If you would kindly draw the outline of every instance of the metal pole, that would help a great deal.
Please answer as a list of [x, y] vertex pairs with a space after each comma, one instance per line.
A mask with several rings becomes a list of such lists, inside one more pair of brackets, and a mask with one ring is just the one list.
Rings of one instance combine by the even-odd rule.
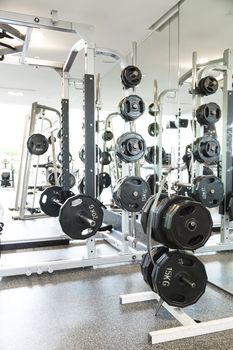
[[30, 115], [26, 115], [25, 120], [25, 124], [23, 137], [21, 150], [20, 165], [19, 169], [17, 186], [16, 191], [15, 205], [14, 208], [15, 210], [19, 210], [19, 198], [21, 189], [22, 181], [22, 175], [25, 158], [26, 149], [25, 144], [26, 146], [26, 137], [28, 134], [29, 123], [31, 122]]

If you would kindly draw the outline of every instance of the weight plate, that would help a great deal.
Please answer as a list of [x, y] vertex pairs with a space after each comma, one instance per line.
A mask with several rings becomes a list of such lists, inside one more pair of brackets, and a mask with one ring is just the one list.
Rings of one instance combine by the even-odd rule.
[[[148, 162], [150, 164], [154, 164], [155, 151], [155, 147], [153, 146], [146, 148], [145, 156], [144, 157], [147, 163]], [[163, 165], [166, 160], [166, 153], [163, 147], [162, 150], [162, 159]], [[156, 164], [158, 164], [159, 152], [159, 148], [160, 147], [156, 146]]]
[[[62, 162], [62, 157], [61, 152], [60, 152], [57, 157], [58, 162], [61, 164]], [[72, 160], [72, 156], [69, 152], [69, 162], [70, 164]]]
[[179, 122], [179, 127], [182, 128], [187, 128], [189, 123], [189, 120], [187, 119], [181, 119], [180, 117]]
[[166, 129], [177, 129], [178, 128], [177, 123], [176, 121], [167, 121], [166, 125]]
[[61, 138], [61, 130], [60, 128], [57, 134], [57, 136], [60, 140]]
[[[75, 177], [71, 172], [69, 175], [69, 188], [75, 187], [74, 186], [76, 182], [76, 178]], [[62, 186], [62, 175], [60, 175], [58, 179], [59, 185]]]
[[153, 137], [156, 136], [156, 138], [159, 134], [159, 125], [156, 121], [156, 123], [153, 123], [149, 124], [148, 129], [148, 134]]
[[114, 135], [113, 135], [112, 131], [108, 130], [104, 131], [104, 133], [102, 134], [102, 138], [105, 142], [110, 141], [112, 140]]
[[165, 302], [171, 306], [183, 308], [196, 303], [205, 292], [207, 281], [207, 277], [204, 265], [199, 259], [189, 253], [177, 251], [173, 251], [169, 252], [165, 252], [155, 263], [155, 266], [152, 272], [152, 282], [154, 289]]
[[98, 200], [86, 195], [80, 194], [67, 199], [60, 210], [59, 217], [59, 221], [62, 229], [64, 233], [65, 233], [73, 239], [78, 239], [83, 240], [88, 238], [96, 234], [102, 224], [103, 219], [103, 215], [102, 204]]
[[[106, 173], [100, 173], [99, 176], [100, 176], [100, 180], [98, 180], [98, 176], [96, 174], [96, 193], [100, 193], [98, 194], [100, 195], [105, 187], [103, 186], [107, 184], [108, 180], [109, 181], [106, 176], [100, 174], [108, 174]], [[82, 194], [86, 193], [85, 192], [85, 177], [84, 177], [79, 181], [78, 188], [79, 192]], [[99, 184], [99, 187], [98, 186]], [[98, 190], [99, 189], [99, 192]]]
[[188, 199], [184, 200], [183, 200], [173, 204], [169, 206], [164, 214], [163, 219], [163, 231], [165, 234], [168, 245], [170, 242], [172, 246], [178, 249], [194, 250], [200, 248], [205, 245], [210, 236], [212, 232], [212, 228], [213, 222], [210, 213], [201, 203]]
[[131, 88], [136, 86], [140, 83], [142, 76], [141, 72], [138, 67], [131, 65], [124, 68], [121, 73], [121, 80], [123, 85], [126, 89]]
[[195, 160], [196, 160], [201, 163], [205, 163], [209, 165], [217, 163], [219, 161], [220, 151], [220, 145], [217, 139], [214, 138], [210, 136], [203, 136], [205, 137], [200, 137], [196, 139], [193, 145], [193, 153]]
[[173, 190], [175, 191], [177, 195], [182, 196], [191, 196], [192, 194], [192, 186], [190, 184], [186, 184], [180, 183], [178, 181], [173, 184], [172, 189]]
[[[52, 144], [52, 137], [50, 136], [49, 135], [48, 140], [49, 144]], [[56, 139], [53, 135], [54, 143], [56, 142]]]
[[[79, 157], [82, 162], [85, 162], [85, 146], [83, 145], [80, 150], [79, 153]], [[98, 162], [100, 157], [101, 157], [101, 153], [102, 153], [100, 148], [96, 145], [96, 162]]]
[[[140, 265], [141, 269], [141, 271], [144, 281], [149, 285], [152, 290], [153, 291], [154, 291], [154, 287], [152, 281], [152, 274], [154, 266], [149, 253], [148, 251], [146, 254], [142, 256], [142, 260]], [[151, 252], [154, 262], [155, 262], [166, 252], [168, 252], [168, 249], [164, 247], [158, 247], [160, 248], [154, 247], [152, 247], [152, 251]]]
[[148, 108], [148, 112], [151, 116], [155, 116], [155, 112], [154, 103], [151, 103]]
[[216, 123], [221, 117], [221, 110], [218, 104], [212, 102], [210, 103], [201, 105], [196, 111], [196, 117], [199, 124], [203, 126], [204, 125], [212, 125]]
[[101, 151], [100, 164], [105, 165], [109, 165], [111, 163], [112, 159], [111, 154], [107, 151], [103, 151], [102, 153]]
[[[48, 181], [50, 185], [54, 186], [55, 184], [55, 174], [56, 173], [52, 172], [48, 175]], [[57, 174], [58, 179], [61, 174], [58, 172], [57, 173]]]
[[213, 175], [213, 170], [206, 166], [203, 166], [203, 175]]
[[[146, 181], [148, 184], [150, 188], [152, 194], [155, 194], [154, 188], [155, 182], [157, 182], [158, 180], [158, 176], [156, 173], [156, 177], [154, 174], [151, 174], [146, 177]], [[157, 193], [157, 189], [156, 187], [156, 191]], [[154, 180], [156, 179], [156, 181]]]
[[198, 91], [201, 95], [206, 96], [213, 94], [217, 91], [218, 87], [218, 82], [214, 77], [210, 76], [206, 76], [199, 81], [198, 86]]
[[141, 217], [141, 223], [144, 233], [147, 234], [147, 227], [149, 215], [151, 207], [154, 202], [155, 198], [154, 196], [151, 196], [147, 201], [142, 210]]
[[152, 230], [151, 234], [153, 239], [158, 242], [162, 243], [164, 245], [169, 247], [170, 248], [176, 249], [177, 247], [175, 243], [170, 241], [167, 236], [164, 229], [164, 217], [169, 207], [174, 204], [178, 203], [187, 199], [187, 197], [180, 196], [174, 195], [175, 196], [167, 197], [163, 197], [158, 203], [154, 211], [154, 212], [150, 214], [153, 215], [152, 224]]
[[193, 185], [193, 195], [194, 199], [201, 203], [205, 206], [209, 208], [218, 207], [223, 200], [224, 198], [224, 187], [222, 182], [221, 179], [213, 175], [209, 175], [207, 176], [200, 176], [195, 179]]
[[142, 99], [142, 98], [137, 95], [130, 95], [121, 100], [119, 104], [120, 113], [122, 117], [125, 121], [133, 121], [140, 117], [144, 112], [145, 110], [145, 105]]
[[151, 192], [148, 183], [140, 177], [130, 176], [119, 180], [119, 181], [113, 192], [113, 198], [118, 206], [122, 209], [131, 212], [136, 212], [141, 211], [148, 199], [151, 195]]
[[101, 172], [103, 173], [99, 173], [99, 184], [100, 188], [109, 188], [107, 187], [111, 186], [111, 178], [109, 174], [105, 172]]
[[59, 202], [61, 201], [62, 192], [63, 192], [62, 188], [58, 186], [51, 186], [44, 190], [40, 197], [40, 201], [39, 202], [41, 210], [47, 215], [52, 217], [56, 217], [59, 216], [60, 207], [61, 207], [58, 202], [57, 204], [56, 201]]
[[137, 133], [133, 132], [127, 132], [122, 135], [117, 139], [116, 146], [116, 155], [123, 161], [127, 163], [131, 162], [135, 162], [142, 158], [145, 152], [146, 146], [145, 141], [142, 137], [142, 136]]
[[44, 135], [37, 133], [39, 134], [34, 134], [29, 137], [27, 143], [27, 147], [30, 154], [37, 155], [43, 155], [48, 150], [49, 144], [48, 140], [47, 139]]

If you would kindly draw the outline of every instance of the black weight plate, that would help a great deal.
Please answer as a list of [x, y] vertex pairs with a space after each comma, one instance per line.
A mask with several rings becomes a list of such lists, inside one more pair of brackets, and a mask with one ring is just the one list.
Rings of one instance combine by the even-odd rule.
[[113, 135], [112, 131], [108, 130], [104, 131], [104, 132], [102, 136], [102, 139], [106, 142], [107, 141], [111, 141], [113, 139]]
[[111, 163], [112, 159], [111, 154], [107, 151], [103, 151], [102, 153], [101, 151], [100, 164], [105, 165], [109, 165]]
[[127, 121], [133, 121], [140, 117], [144, 112], [145, 110], [145, 105], [142, 99], [142, 98], [137, 95], [130, 95], [121, 100], [119, 104], [120, 113], [123, 119]]
[[60, 140], [61, 138], [61, 130], [60, 128], [57, 134], [57, 136]]
[[205, 163], [209, 165], [217, 163], [219, 161], [220, 151], [220, 145], [218, 141], [218, 140], [211, 136], [204, 136], [196, 139], [193, 145], [193, 152], [195, 160], [196, 160], [201, 163]]
[[[144, 158], [145, 158], [146, 162], [150, 164], [154, 164], [155, 151], [155, 147], [153, 146], [149, 147], [147, 147], [146, 150]], [[164, 163], [166, 159], [166, 153], [163, 147], [162, 150], [162, 162]], [[159, 148], [160, 147], [156, 146], [156, 164], [158, 164], [159, 152]]]
[[154, 213], [152, 213], [153, 217], [152, 224], [152, 238], [156, 241], [161, 243], [170, 248], [177, 248], [176, 244], [168, 240], [164, 229], [164, 219], [163, 219], [166, 212], [171, 205], [184, 201], [187, 197], [180, 196], [174, 195], [174, 196], [162, 198], [158, 203]]
[[191, 200], [187, 199], [171, 205], [169, 207], [164, 214], [163, 221], [163, 230], [166, 236], [166, 240], [172, 245], [178, 249], [194, 250], [202, 247], [206, 243], [210, 236], [212, 232], [212, 228], [213, 222], [210, 213], [201, 203]]
[[[62, 159], [61, 152], [60, 152], [57, 157], [58, 162], [61, 164], [62, 163]], [[69, 152], [69, 162], [70, 164], [72, 160], [72, 156]]]
[[199, 259], [189, 253], [177, 251], [171, 251], [163, 254], [156, 262], [152, 274], [152, 281], [154, 289], [165, 302], [171, 306], [183, 308], [196, 303], [205, 292], [207, 281], [207, 277], [204, 265]]
[[[80, 194], [67, 199], [60, 210], [59, 217], [59, 221], [62, 229], [64, 233], [65, 233], [73, 239], [78, 239], [83, 240], [88, 238], [96, 234], [102, 224], [103, 219], [103, 215], [102, 204], [98, 200], [88, 196]], [[85, 218], [91, 221], [89, 222], [86, 221]]]
[[179, 122], [179, 127], [182, 128], [187, 128], [189, 123], [189, 120], [187, 119], [181, 119], [180, 117]]
[[213, 175], [209, 175], [207, 176], [200, 176], [195, 179], [193, 185], [193, 195], [194, 199], [201, 203], [205, 206], [209, 208], [218, 207], [223, 200], [224, 198], [224, 187], [222, 182], [221, 179]]
[[[153, 291], [154, 291], [154, 287], [152, 281], [152, 274], [154, 266], [154, 265], [148, 252], [144, 255], [143, 254], [142, 260], [140, 265], [141, 269], [141, 271], [144, 281], [149, 285], [152, 290]], [[152, 247], [152, 256], [155, 263], [165, 252], [168, 252], [168, 249], [164, 247], [158, 247], [160, 248], [154, 247]]]
[[[154, 189], [155, 183], [156, 182], [158, 181], [158, 176], [156, 173], [156, 177], [154, 174], [151, 174], [147, 176], [146, 179], [147, 182], [150, 188], [152, 194], [156, 194], [155, 193]], [[155, 179], [154, 178], [155, 176]], [[157, 190], [156, 191], [157, 193]], [[155, 180], [156, 179], [156, 181]]]
[[[48, 140], [49, 144], [52, 144], [52, 137], [50, 136], [49, 135]], [[53, 135], [54, 143], [56, 142], [56, 137], [54, 136]]]
[[169, 129], [177, 129], [178, 128], [177, 123], [176, 121], [167, 121], [166, 128]]
[[48, 150], [49, 144], [48, 140], [47, 139], [44, 135], [37, 133], [39, 134], [34, 134], [29, 137], [27, 143], [27, 147], [30, 154], [37, 155], [43, 155]]
[[[85, 146], [83, 145], [80, 150], [79, 153], [79, 157], [82, 162], [85, 162]], [[98, 145], [96, 145], [96, 162], [98, 162], [101, 156], [101, 152], [102, 154], [100, 147], [99, 149]]]
[[[71, 172], [69, 175], [69, 188], [75, 187], [74, 186], [76, 182], [76, 178], [75, 177]], [[59, 185], [62, 186], [62, 175], [60, 175], [58, 179]]]
[[56, 217], [59, 216], [60, 207], [62, 207], [57, 203], [53, 201], [57, 201], [60, 202], [61, 200], [62, 193], [63, 191], [61, 187], [57, 186], [51, 186], [44, 190], [40, 197], [40, 201], [39, 202], [41, 210], [47, 215], [52, 217]]
[[119, 180], [119, 181], [113, 192], [113, 198], [118, 206], [122, 209], [131, 212], [136, 212], [141, 211], [143, 207], [151, 195], [151, 192], [148, 183], [140, 177], [130, 176]]
[[124, 68], [121, 73], [121, 80], [123, 85], [126, 89], [131, 88], [136, 86], [140, 83], [142, 76], [141, 72], [138, 67], [131, 65]]
[[[54, 186], [55, 184], [55, 174], [56, 173], [52, 172], [48, 175], [48, 181], [50, 184], [50, 185]], [[58, 172], [57, 173], [57, 174], [58, 179], [61, 174]]]
[[203, 175], [213, 175], [213, 170], [210, 168], [206, 166], [203, 166]]
[[154, 196], [151, 196], [147, 201], [142, 210], [141, 217], [141, 223], [143, 230], [146, 235], [147, 232], [147, 227], [149, 215], [151, 207], [154, 202], [155, 198]]
[[175, 191], [177, 195], [184, 196], [191, 196], [192, 194], [192, 186], [190, 184], [186, 184], [180, 183], [178, 181], [173, 184], [172, 189], [173, 190]]
[[212, 125], [216, 123], [221, 117], [221, 110], [218, 104], [211, 102], [212, 103], [205, 104], [200, 106], [196, 111], [196, 117], [199, 124], [203, 126], [204, 125]]
[[103, 173], [99, 173], [99, 184], [100, 188], [109, 188], [107, 187], [111, 186], [111, 178], [109, 174], [105, 172], [101, 172]]
[[198, 86], [198, 90], [201, 95], [206, 96], [213, 94], [217, 91], [218, 87], [218, 82], [214, 77], [210, 76], [206, 76], [199, 81]]
[[160, 135], [159, 134], [159, 125], [156, 121], [156, 123], [153, 123], [149, 124], [148, 129], [148, 134], [153, 137], [156, 136]]
[[151, 116], [155, 116], [155, 112], [154, 103], [151, 103], [148, 108], [148, 112]]
[[[80, 194], [84, 194], [85, 192], [85, 177], [84, 177], [79, 181], [78, 185], [78, 189], [80, 193]], [[100, 179], [100, 183], [98, 180], [98, 176], [96, 174], [96, 193], [100, 192], [99, 193], [99, 195], [101, 194], [104, 188]], [[106, 181], [106, 179], [103, 180]], [[99, 187], [98, 186], [99, 183]], [[101, 179], [101, 176], [100, 177]], [[98, 190], [99, 189], [99, 192]]]
[[131, 162], [135, 162], [142, 158], [145, 152], [146, 146], [145, 141], [142, 137], [142, 136], [137, 133], [133, 132], [127, 132], [122, 135], [117, 139], [116, 144], [116, 155], [122, 160], [127, 163]]

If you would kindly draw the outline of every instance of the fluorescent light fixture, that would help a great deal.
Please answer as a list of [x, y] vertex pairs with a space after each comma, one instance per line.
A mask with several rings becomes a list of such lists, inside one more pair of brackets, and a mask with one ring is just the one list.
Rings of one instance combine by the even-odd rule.
[[8, 95], [15, 96], [23, 96], [23, 92], [17, 91], [8, 91]]
[[176, 17], [179, 11], [179, 9], [180, 5], [186, 0], [179, 0], [175, 6], [174, 6], [163, 15], [155, 22], [148, 28], [148, 30], [161, 32], [159, 31], [161, 31], [166, 27], [168, 23]]

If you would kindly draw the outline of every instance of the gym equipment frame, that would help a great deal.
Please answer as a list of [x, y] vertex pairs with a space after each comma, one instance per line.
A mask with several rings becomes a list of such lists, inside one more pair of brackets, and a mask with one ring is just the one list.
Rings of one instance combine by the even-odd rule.
[[[95, 55], [102, 55], [114, 58], [120, 65], [122, 70], [127, 65], [121, 54], [113, 50], [104, 48], [96, 48], [94, 44], [94, 26], [58, 20], [56, 11], [52, 9], [51, 18], [47, 18], [8, 12], [0, 11], [0, 27], [8, 26], [8, 29], [13, 30], [11, 25], [18, 25], [28, 28], [25, 42], [20, 57], [5, 55], [2, 64], [22, 64], [55, 69], [61, 77], [62, 81], [62, 97], [61, 101], [62, 109], [61, 117], [62, 125], [61, 142], [63, 143], [62, 160], [62, 186], [64, 191], [69, 190], [69, 92], [70, 70], [79, 52], [84, 49], [85, 55], [85, 72], [83, 82], [85, 119], [85, 179], [86, 189], [85, 194], [95, 197], [95, 183], [96, 179], [95, 158], [95, 87], [94, 64]], [[51, 272], [58, 270], [71, 269], [80, 267], [139, 261], [144, 251], [139, 251], [133, 248], [133, 242], [126, 239], [129, 234], [129, 217], [128, 213], [123, 213], [123, 232], [120, 236], [120, 241], [111, 236], [109, 240], [109, 234], [99, 233], [94, 237], [89, 238], [82, 244], [86, 245], [87, 251], [87, 258], [79, 257], [76, 259], [53, 261], [45, 261], [38, 263], [27, 264], [26, 266], [0, 266], [0, 277], [34, 273]], [[27, 57], [27, 50], [30, 40], [30, 33], [33, 28], [40, 28], [76, 34], [81, 38], [71, 49], [65, 63]], [[117, 249], [116, 255], [100, 257], [96, 257], [96, 242], [100, 237]], [[11, 242], [15, 245], [21, 242]]]

